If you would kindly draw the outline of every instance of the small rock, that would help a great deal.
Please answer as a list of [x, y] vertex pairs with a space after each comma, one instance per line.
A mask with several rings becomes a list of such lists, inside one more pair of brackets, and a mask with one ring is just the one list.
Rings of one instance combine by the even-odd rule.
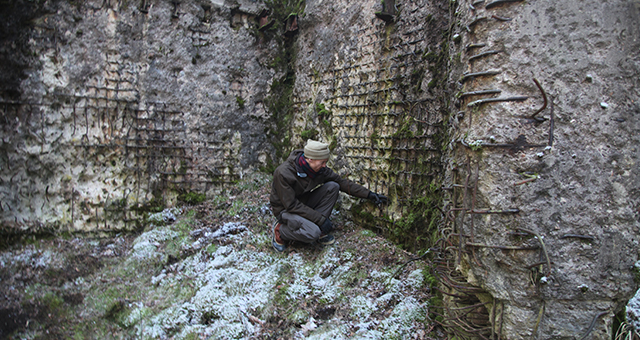
[[586, 79], [585, 79], [588, 83], [592, 83], [593, 81], [593, 76], [591, 74], [587, 74], [586, 77]]
[[205, 229], [198, 229], [190, 232], [190, 237], [194, 239], [200, 238], [203, 235], [208, 231]]
[[311, 331], [317, 328], [317, 326], [313, 317], [310, 317], [308, 322], [306, 324], [302, 325], [302, 330], [305, 331]]
[[600, 106], [604, 109], [608, 108], [609, 104], [605, 103], [607, 102], [602, 102], [601, 101]]
[[111, 257], [115, 256], [115, 254], [113, 250], [112, 249], [108, 249], [101, 253], [102, 258], [103, 257]]

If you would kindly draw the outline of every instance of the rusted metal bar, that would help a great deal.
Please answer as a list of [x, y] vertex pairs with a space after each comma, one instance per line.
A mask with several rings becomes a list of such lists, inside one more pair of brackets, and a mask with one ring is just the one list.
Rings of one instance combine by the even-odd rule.
[[468, 60], [470, 61], [484, 57], [491, 55], [502, 53], [504, 51], [498, 50], [489, 50], [491, 51], [486, 51], [469, 57]]
[[527, 229], [521, 228], [517, 228], [517, 231], [518, 230], [529, 233], [535, 236], [538, 240], [542, 247], [547, 263], [547, 269], [546, 276], [549, 276], [551, 272], [551, 262], [543, 240], [542, 239], [539, 234], [533, 231]]
[[475, 243], [466, 243], [467, 246], [474, 247], [494, 248], [504, 250], [536, 250], [540, 248], [541, 247], [533, 246], [529, 247], [509, 246], [490, 245]]
[[513, 96], [515, 97], [497, 98], [487, 98], [474, 101], [468, 104], [467, 103], [467, 107], [472, 107], [477, 106], [483, 104], [498, 102], [517, 101], [517, 102], [526, 100], [529, 98], [526, 96]]
[[440, 276], [445, 279], [443, 281], [444, 284], [456, 289], [456, 290], [461, 292], [466, 293], [465, 291], [467, 291], [471, 293], [483, 292], [484, 290], [480, 288], [474, 287], [466, 287], [459, 284], [453, 282], [452, 279], [445, 275]]
[[490, 3], [485, 6], [485, 9], [490, 9], [497, 6], [508, 3], [512, 3], [524, 1], [522, 0], [497, 0]]
[[602, 312], [595, 315], [591, 322], [589, 327], [585, 333], [580, 339], [581, 340], [585, 340], [591, 332], [593, 329], [596, 323], [596, 322], [600, 317], [609, 313], [609, 311], [604, 311], [606, 312]]
[[553, 136], [554, 130], [554, 106], [553, 101], [551, 101], [550, 114], [550, 120], [549, 137], [548, 146], [553, 146], [553, 142], [554, 138]]
[[595, 240], [595, 237], [587, 235], [571, 234], [566, 234], [561, 237], [560, 238], [560, 239], [569, 238], [576, 238], [588, 240]]
[[499, 21], [505, 22], [510, 21], [513, 19], [511, 18], [498, 16], [496, 15], [492, 15], [491, 17]]
[[472, 20], [467, 26], [468, 27], [472, 27], [476, 25], [480, 22], [488, 19], [487, 18], [486, 16], [485, 16], [481, 16], [483, 17], [477, 17]]
[[485, 76], [491, 76], [495, 75], [500, 74], [500, 71], [496, 70], [487, 70], [489, 71], [484, 71], [471, 73], [467, 73], [463, 74], [463, 76], [461, 80], [463, 83], [468, 80], [471, 79], [478, 77]]
[[484, 47], [487, 45], [484, 43], [469, 43], [471, 44], [467, 44], [465, 48], [466, 50], [467, 51], [468, 51], [474, 48], [479, 48]]
[[508, 208], [510, 209], [494, 210], [472, 210], [468, 211], [469, 213], [474, 214], [513, 214], [518, 213], [521, 211], [517, 208]]
[[480, 303], [472, 305], [468, 306], [460, 307], [451, 308], [450, 310], [464, 310], [471, 309], [484, 306], [489, 303]]
[[[475, 211], [477, 193], [479, 176], [479, 162], [476, 162], [476, 171], [475, 175], [474, 186], [472, 194], [471, 211]], [[475, 228], [474, 217], [473, 215], [470, 216], [471, 224], [471, 229], [470, 233], [471, 235], [470, 240], [472, 243], [475, 242], [475, 237], [474, 232]], [[479, 267], [483, 267], [479, 260], [477, 258], [475, 252], [475, 248], [471, 248], [472, 257], [476, 263]]]
[[449, 320], [455, 324], [463, 330], [464, 332], [474, 334], [482, 339], [487, 340], [489, 339], [485, 337], [481, 334], [477, 334], [484, 331], [485, 331], [489, 329], [488, 327], [483, 328], [475, 329], [470, 325], [463, 321], [458, 318], [454, 318]]
[[500, 94], [502, 91], [498, 89], [491, 89], [489, 90], [482, 90], [478, 91], [464, 92], [459, 95], [460, 98], [463, 98], [469, 96], [483, 95], [492, 94]]
[[[462, 206], [466, 206], [467, 202], [467, 198], [469, 185], [469, 181], [471, 176], [470, 163], [471, 162], [470, 157], [467, 157], [467, 176], [465, 180], [463, 195]], [[456, 258], [456, 266], [459, 265], [462, 258], [463, 241], [463, 237], [459, 237], [458, 252], [458, 258]], [[461, 221], [459, 231], [460, 235], [464, 233], [464, 229], [463, 231], [466, 209], [462, 210], [461, 217]]]
[[[542, 107], [532, 114], [531, 117], [533, 119], [540, 120], [535, 116], [542, 111], [547, 107], [547, 97], [545, 92], [537, 79], [533, 78], [533, 80], [536, 85], [540, 91], [543, 97], [544, 102]], [[544, 120], [544, 118], [540, 118], [543, 120]]]
[[535, 181], [535, 180], [539, 178], [537, 177], [533, 177], [526, 179], [519, 182], [514, 183], [514, 186], [525, 184], [529, 182]]

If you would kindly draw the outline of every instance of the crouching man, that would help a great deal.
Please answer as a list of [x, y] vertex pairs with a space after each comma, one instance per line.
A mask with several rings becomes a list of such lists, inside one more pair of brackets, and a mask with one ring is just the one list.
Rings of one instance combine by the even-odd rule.
[[285, 162], [278, 167], [274, 173], [270, 201], [272, 211], [277, 220], [273, 226], [273, 247], [280, 252], [284, 251], [288, 241], [298, 241], [306, 243], [312, 243], [316, 241], [323, 245], [334, 244], [334, 237], [331, 233], [334, 227], [330, 219], [332, 209], [336, 202], [340, 191], [355, 197], [372, 199], [376, 204], [387, 203], [387, 197], [375, 193], [347, 179], [342, 178], [326, 166], [330, 152], [327, 144], [309, 139], [303, 150], [294, 150]]

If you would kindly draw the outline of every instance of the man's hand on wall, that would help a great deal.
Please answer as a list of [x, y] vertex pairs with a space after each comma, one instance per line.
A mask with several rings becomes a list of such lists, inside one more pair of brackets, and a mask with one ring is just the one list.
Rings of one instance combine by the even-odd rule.
[[388, 199], [386, 196], [372, 192], [370, 192], [368, 196], [368, 199], [372, 201], [377, 205], [384, 204], [388, 203]]

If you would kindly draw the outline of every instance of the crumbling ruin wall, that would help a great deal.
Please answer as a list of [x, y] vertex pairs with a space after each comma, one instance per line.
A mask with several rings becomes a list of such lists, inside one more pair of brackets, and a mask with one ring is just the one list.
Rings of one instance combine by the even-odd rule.
[[586, 2], [528, 1], [459, 1], [457, 8], [450, 81], [457, 95], [450, 108], [452, 128], [447, 164], [444, 229], [446, 256], [439, 260], [438, 270], [447, 293], [448, 308], [444, 323], [459, 334], [469, 334], [473, 331], [490, 338], [523, 339], [611, 339], [614, 314], [620, 312], [637, 287], [634, 264], [638, 258], [640, 183], [638, 175], [640, 123], [640, 52], [639, 3], [627, 1]]
[[47, 227], [65, 230], [115, 230], [134, 227], [144, 211], [160, 209], [180, 198], [191, 201], [236, 181], [248, 171], [264, 166], [273, 150], [264, 132], [271, 119], [263, 103], [275, 71], [267, 66], [275, 49], [270, 40], [260, 41], [254, 15], [261, 9], [252, 1], [230, 5], [207, 1], [100, 1], [16, 1], [3, 5], [2, 39], [4, 80], [0, 95], [2, 118], [0, 216], [5, 227], [17, 229]]
[[365, 185], [371, 190], [391, 197], [391, 204], [383, 208], [377, 208], [357, 202], [351, 208], [354, 218], [363, 224], [375, 229], [410, 249], [426, 248], [433, 240], [441, 200], [437, 192], [443, 173], [441, 169], [442, 147], [446, 138], [445, 120], [446, 114], [445, 96], [446, 70], [448, 61], [449, 3], [425, 0], [401, 2], [387, 1], [385, 8], [378, 0], [358, 2], [308, 2], [305, 17], [300, 19], [301, 31], [297, 41], [296, 80], [294, 91], [293, 145], [302, 145], [306, 138], [313, 137], [330, 143], [334, 152], [330, 165], [345, 176]]

